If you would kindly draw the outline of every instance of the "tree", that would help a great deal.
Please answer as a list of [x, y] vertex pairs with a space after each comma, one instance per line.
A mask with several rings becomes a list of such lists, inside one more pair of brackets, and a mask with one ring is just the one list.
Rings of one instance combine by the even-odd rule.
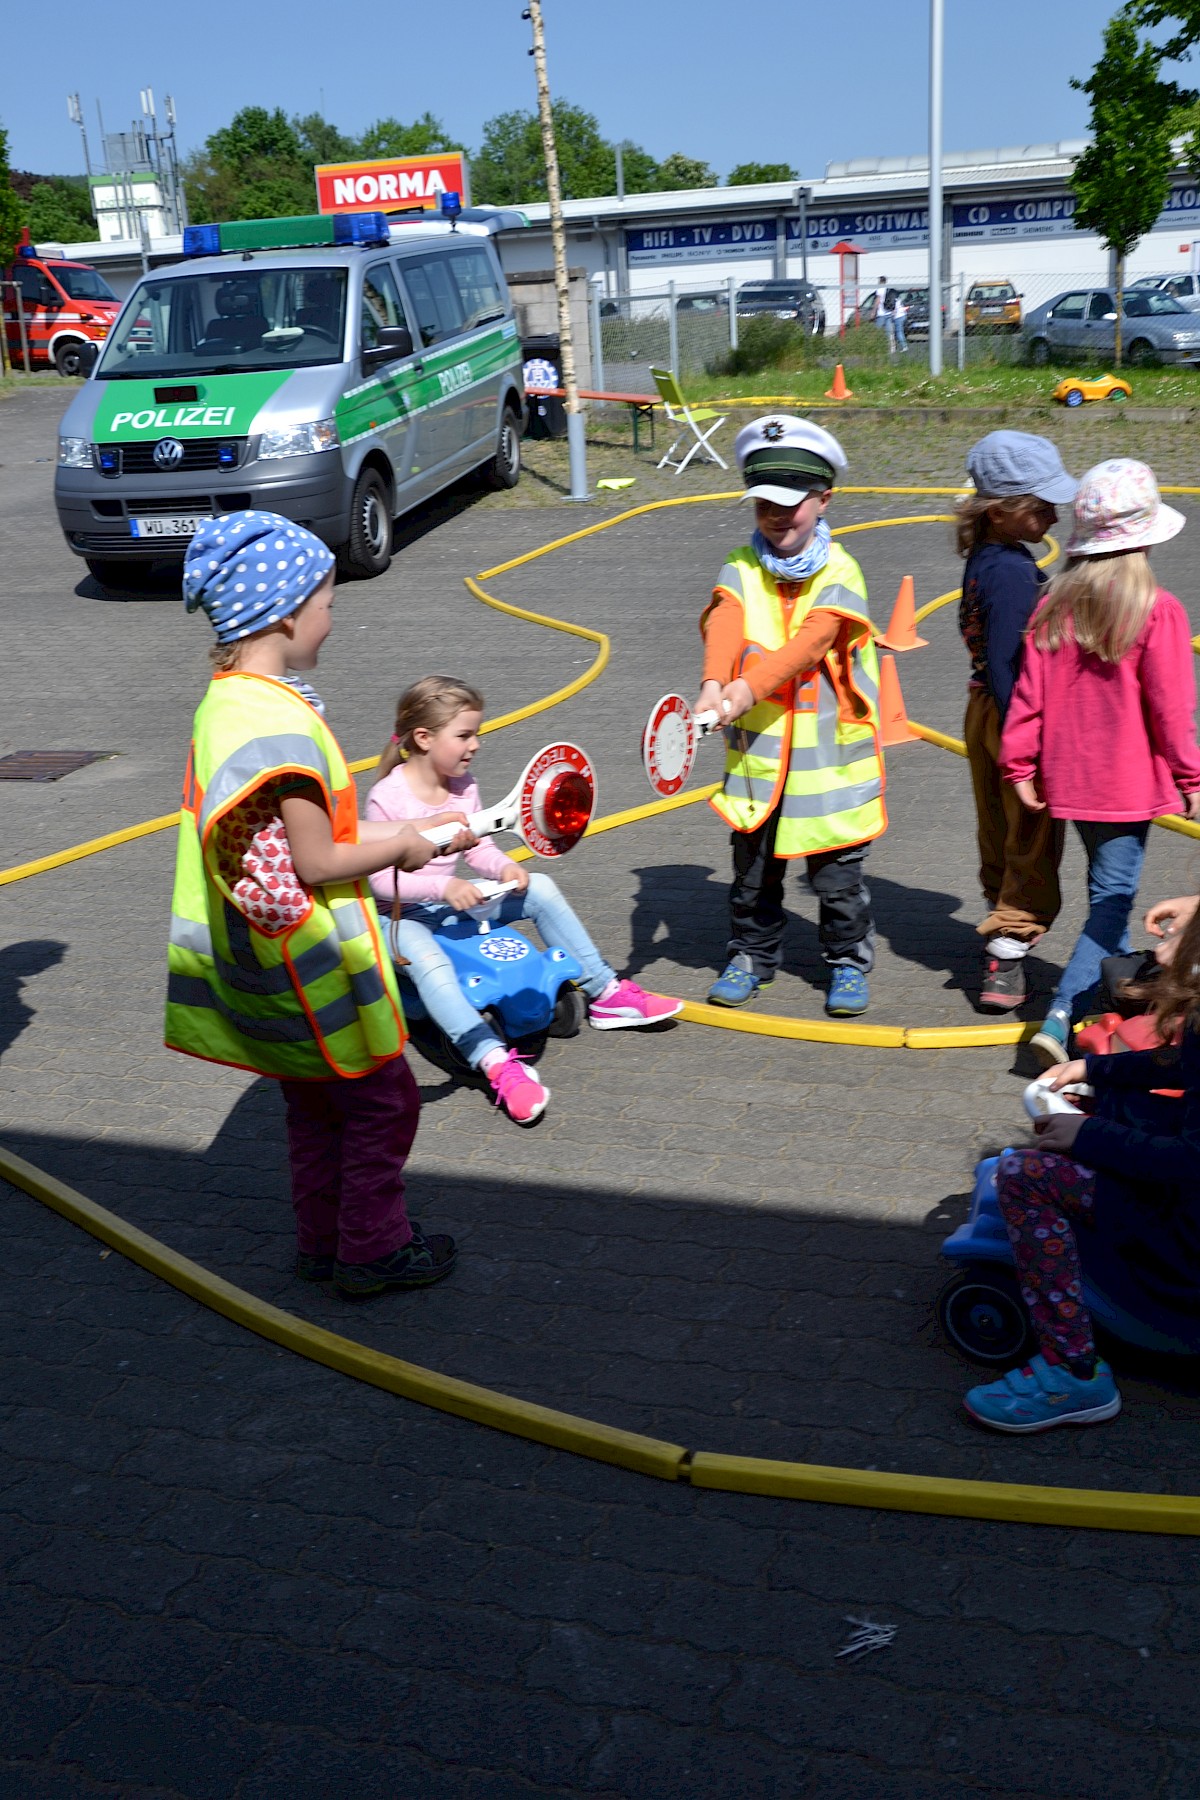
[[731, 170], [727, 178], [727, 185], [733, 186], [772, 182], [794, 181], [798, 179], [798, 171], [786, 163], [745, 162], [738, 165]]
[[21, 204], [11, 185], [8, 158], [8, 132], [0, 125], [0, 267], [11, 262], [23, 223]]
[[355, 150], [364, 160], [425, 155], [462, 148], [451, 136], [439, 120], [427, 111], [408, 125], [393, 117], [382, 118], [370, 125], [359, 140]]
[[358, 155], [358, 145], [319, 113], [315, 112], [302, 116], [295, 116], [292, 122], [299, 144], [301, 159], [311, 166], [348, 160]]
[[1128, 0], [1125, 10], [1125, 15], [1137, 25], [1151, 27], [1170, 22], [1175, 23], [1178, 28], [1174, 35], [1154, 51], [1159, 61], [1175, 61], [1187, 58], [1194, 46], [1200, 42], [1200, 0]]
[[[191, 216], [196, 222], [296, 215], [314, 211], [313, 157], [306, 154], [300, 132], [278, 107], [270, 111], [257, 105], [241, 109], [227, 126], [208, 136], [203, 150], [185, 160], [184, 177]], [[320, 115], [311, 115], [305, 126], [314, 126]]]
[[1152, 228], [1166, 201], [1172, 164], [1171, 123], [1177, 92], [1158, 78], [1158, 57], [1153, 45], [1139, 43], [1137, 26], [1127, 14], [1117, 14], [1106, 27], [1101, 58], [1087, 82], [1072, 80], [1072, 86], [1090, 96], [1092, 141], [1075, 164], [1070, 183], [1076, 196], [1075, 223], [1096, 232], [1117, 259], [1115, 361], [1121, 364], [1125, 258], [1132, 247]]
[[35, 243], [41, 240], [64, 242], [92, 241], [95, 237], [97, 229], [90, 201], [90, 191], [85, 178], [53, 176], [35, 182], [30, 189], [25, 220]]
[[[486, 121], [481, 148], [470, 156], [473, 198], [481, 204], [518, 205], [547, 200], [541, 133], [536, 112], [515, 110]], [[616, 146], [602, 136], [596, 116], [564, 100], [555, 100], [552, 109], [563, 198], [583, 198], [613, 194], [616, 190]], [[659, 164], [639, 145], [626, 142], [622, 146], [624, 185], [627, 193], [653, 192], [661, 186]]]
[[718, 186], [717, 173], [705, 161], [690, 157], [680, 152], [674, 152], [665, 158], [659, 166], [657, 191], [670, 191]]

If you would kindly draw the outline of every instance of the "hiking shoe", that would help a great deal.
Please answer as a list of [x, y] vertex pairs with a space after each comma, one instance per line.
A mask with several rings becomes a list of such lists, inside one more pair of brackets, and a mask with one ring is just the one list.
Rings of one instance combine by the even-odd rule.
[[826, 1013], [835, 1017], [860, 1015], [867, 1010], [869, 1003], [869, 985], [867, 977], [863, 972], [847, 965], [839, 965], [834, 968], [825, 1006]]
[[1066, 1009], [1052, 1008], [1043, 1024], [1030, 1041], [1030, 1048], [1045, 1069], [1068, 1062], [1070, 1057], [1071, 1019]]
[[534, 1123], [545, 1110], [550, 1098], [550, 1090], [541, 1081], [536, 1068], [522, 1061], [517, 1051], [510, 1049], [505, 1057], [492, 1063], [484, 1072], [496, 1095], [496, 1101], [517, 1124], [526, 1125]]
[[969, 1415], [979, 1423], [1002, 1432], [1020, 1434], [1043, 1431], [1062, 1424], [1084, 1425], [1102, 1422], [1119, 1414], [1122, 1402], [1108, 1364], [1098, 1358], [1092, 1378], [1084, 1380], [1072, 1374], [1064, 1363], [1049, 1364], [1039, 1353], [1025, 1367], [1012, 1370], [993, 1383], [978, 1386], [967, 1392], [963, 1403]]
[[334, 1255], [312, 1254], [297, 1252], [294, 1271], [297, 1277], [308, 1282], [319, 1283], [333, 1280], [335, 1261]]
[[1003, 958], [985, 948], [983, 952], [983, 970], [979, 1003], [981, 1009], [991, 1011], [1009, 1011], [1019, 1006], [1025, 999], [1027, 991], [1024, 958]]
[[345, 1299], [357, 1299], [371, 1296], [390, 1289], [414, 1289], [430, 1286], [448, 1276], [454, 1268], [457, 1254], [455, 1240], [447, 1235], [424, 1236], [418, 1223], [413, 1221], [411, 1241], [385, 1257], [361, 1264], [348, 1264], [339, 1260], [334, 1264], [333, 1277], [336, 1290]]
[[684, 1001], [649, 993], [630, 980], [620, 980], [607, 996], [590, 1001], [588, 1011], [589, 1024], [596, 1029], [607, 1030], [634, 1028], [660, 1023], [676, 1016], [682, 1011]]
[[710, 988], [707, 998], [710, 1003], [730, 1007], [737, 1007], [746, 1003], [757, 993], [771, 985], [772, 976], [756, 976], [749, 957], [744, 953], [739, 953], [730, 959], [725, 968]]

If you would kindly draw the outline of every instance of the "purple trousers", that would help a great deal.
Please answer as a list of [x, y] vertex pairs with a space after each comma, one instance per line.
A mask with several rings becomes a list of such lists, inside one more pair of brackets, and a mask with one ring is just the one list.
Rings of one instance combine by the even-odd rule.
[[311, 1255], [334, 1255], [344, 1263], [366, 1263], [386, 1256], [410, 1242], [413, 1232], [405, 1209], [403, 1170], [416, 1133], [420, 1106], [419, 1089], [404, 1057], [396, 1057], [363, 1078], [281, 1082], [286, 1109], [290, 1167], [299, 1252]]

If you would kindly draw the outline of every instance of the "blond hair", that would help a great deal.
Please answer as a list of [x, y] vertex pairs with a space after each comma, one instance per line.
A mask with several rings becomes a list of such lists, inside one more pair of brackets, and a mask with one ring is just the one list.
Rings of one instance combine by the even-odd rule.
[[436, 732], [449, 724], [458, 713], [465, 710], [483, 712], [484, 700], [478, 689], [455, 677], [432, 675], [423, 678], [402, 693], [398, 701], [393, 734], [380, 757], [378, 779], [382, 779], [414, 752], [414, 733], [420, 729]]
[[955, 510], [955, 543], [958, 554], [965, 558], [991, 539], [991, 509], [995, 508], [1004, 515], [1015, 513], [1028, 505], [1035, 496], [1029, 495], [1001, 497], [975, 493], [965, 497], [957, 503]]
[[1146, 552], [1137, 549], [1104, 555], [1069, 558], [1062, 573], [1051, 582], [1032, 629], [1037, 647], [1055, 652], [1069, 640], [1107, 663], [1117, 664], [1128, 654], [1144, 628], [1158, 590]]

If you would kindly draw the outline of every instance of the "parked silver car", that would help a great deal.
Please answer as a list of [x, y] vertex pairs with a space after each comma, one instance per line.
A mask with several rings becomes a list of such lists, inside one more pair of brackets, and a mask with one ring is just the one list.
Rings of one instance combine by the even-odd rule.
[[[1108, 289], [1081, 289], [1063, 293], [1027, 314], [1023, 333], [1030, 361], [1045, 366], [1053, 357], [1072, 356], [1101, 359], [1111, 357], [1115, 348], [1115, 295]], [[1153, 289], [1127, 289], [1123, 301], [1123, 354], [1130, 365], [1157, 362], [1200, 365], [1200, 320], [1172, 297]]]
[[1152, 289], [1169, 295], [1190, 311], [1200, 311], [1200, 273], [1189, 272], [1157, 276], [1144, 276], [1128, 284], [1128, 291]]

